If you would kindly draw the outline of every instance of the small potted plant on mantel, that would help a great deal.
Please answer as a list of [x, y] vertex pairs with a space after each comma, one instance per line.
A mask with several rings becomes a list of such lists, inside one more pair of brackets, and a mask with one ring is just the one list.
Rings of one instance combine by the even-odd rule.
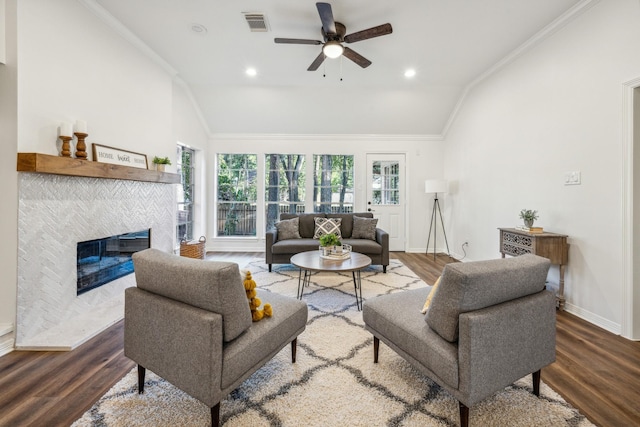
[[520, 211], [520, 218], [524, 220], [524, 225], [529, 228], [533, 226], [535, 220], [538, 219], [537, 211], [535, 210], [524, 209]]
[[160, 172], [164, 172], [165, 170], [165, 166], [167, 165], [171, 165], [171, 160], [167, 157], [161, 158], [163, 157], [154, 156], [153, 161], [153, 162], [156, 166], [156, 170]]
[[326, 234], [320, 237], [319, 241], [322, 249], [322, 254], [326, 256], [330, 254], [336, 246], [341, 246], [341, 242], [336, 234], [330, 233], [331, 234]]

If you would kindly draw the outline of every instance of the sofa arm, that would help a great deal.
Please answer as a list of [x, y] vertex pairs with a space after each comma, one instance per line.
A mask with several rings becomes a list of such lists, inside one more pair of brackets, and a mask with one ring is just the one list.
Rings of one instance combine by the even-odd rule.
[[198, 308], [133, 287], [125, 289], [124, 355], [140, 365], [154, 372], [195, 398], [212, 407], [222, 399], [221, 390], [222, 355], [223, 337], [221, 315]]
[[385, 231], [379, 228], [376, 228], [376, 240], [382, 247], [381, 261], [381, 265], [385, 266], [385, 267], [389, 265], [389, 234]]
[[537, 371], [555, 361], [556, 326], [555, 297], [550, 291], [544, 291], [479, 310], [461, 314], [459, 325], [459, 390], [462, 396], [459, 400], [469, 407], [526, 375]]
[[265, 237], [265, 260], [267, 264], [273, 264], [273, 256], [271, 248], [277, 241], [278, 234], [276, 229], [273, 229], [266, 232]]

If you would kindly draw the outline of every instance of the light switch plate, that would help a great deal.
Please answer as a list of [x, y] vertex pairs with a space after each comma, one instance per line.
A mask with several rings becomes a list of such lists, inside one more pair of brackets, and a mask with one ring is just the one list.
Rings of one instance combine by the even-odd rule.
[[570, 172], [565, 172], [565, 176], [564, 183], [566, 185], [580, 185], [581, 183], [581, 172], [579, 171], [568, 171]]

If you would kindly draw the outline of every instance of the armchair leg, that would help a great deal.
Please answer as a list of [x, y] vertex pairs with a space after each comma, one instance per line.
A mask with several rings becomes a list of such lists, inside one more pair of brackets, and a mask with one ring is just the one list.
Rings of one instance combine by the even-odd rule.
[[461, 402], [459, 402], [460, 420], [460, 426], [463, 427], [468, 427], [469, 423], [469, 408]]
[[297, 340], [297, 337], [292, 340], [291, 345], [292, 363], [295, 363], [296, 361]]
[[374, 338], [373, 344], [374, 348], [374, 363], [378, 363], [379, 345], [379, 337], [378, 339], [375, 335]]
[[271, 272], [272, 272], [272, 264], [269, 264], [268, 267], [268, 271]]
[[541, 373], [541, 369], [537, 371], [532, 373], [533, 381], [533, 392], [535, 396], [539, 397], [540, 395], [540, 389]]
[[145, 380], [146, 368], [138, 364], [137, 368], [138, 378], [138, 393], [141, 394], [144, 392], [144, 384]]
[[386, 273], [387, 271], [387, 266], [385, 265], [383, 265], [383, 273]]
[[220, 425], [220, 401], [218, 404], [211, 408], [211, 423], [212, 427], [219, 427]]

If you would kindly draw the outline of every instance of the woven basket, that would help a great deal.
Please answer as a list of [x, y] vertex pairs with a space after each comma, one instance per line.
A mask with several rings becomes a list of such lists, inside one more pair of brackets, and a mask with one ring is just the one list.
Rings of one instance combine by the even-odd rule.
[[198, 259], [205, 259], [205, 246], [206, 240], [205, 236], [201, 236], [198, 241], [190, 241], [182, 240], [180, 243], [180, 255], [186, 257]]

